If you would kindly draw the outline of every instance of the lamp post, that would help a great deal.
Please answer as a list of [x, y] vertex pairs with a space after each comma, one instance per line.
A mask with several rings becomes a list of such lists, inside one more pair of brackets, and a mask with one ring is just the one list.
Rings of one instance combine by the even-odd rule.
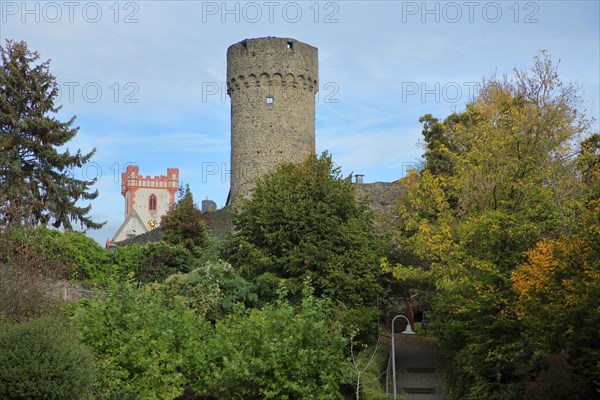
[[393, 386], [393, 399], [395, 400], [397, 395], [396, 380], [395, 352], [395, 339], [394, 324], [396, 319], [400, 317], [404, 318], [407, 322], [407, 325], [405, 329], [402, 334], [410, 335], [414, 335], [415, 333], [411, 328], [409, 319], [403, 315], [398, 315], [392, 319], [392, 364]]
[[111, 277], [114, 278], [114, 260], [115, 256], [116, 244], [112, 243], [108, 246], [109, 248], [109, 249], [111, 257]]

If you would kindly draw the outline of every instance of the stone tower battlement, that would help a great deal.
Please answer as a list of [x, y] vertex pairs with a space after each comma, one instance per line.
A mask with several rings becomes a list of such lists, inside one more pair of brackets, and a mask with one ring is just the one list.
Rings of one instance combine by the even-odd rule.
[[229, 204], [235, 204], [240, 197], [248, 195], [258, 178], [285, 162], [301, 162], [315, 153], [315, 95], [318, 89], [318, 56], [316, 48], [293, 39], [269, 37], [265, 38], [248, 39], [230, 46], [227, 52], [227, 88], [231, 101], [231, 184]]

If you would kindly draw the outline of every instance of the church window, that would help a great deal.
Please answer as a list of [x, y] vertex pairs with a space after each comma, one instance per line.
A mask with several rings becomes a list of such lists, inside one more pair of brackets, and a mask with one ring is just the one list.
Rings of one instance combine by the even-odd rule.
[[157, 207], [157, 199], [155, 195], [153, 193], [149, 198], [149, 210], [152, 211], [156, 211]]

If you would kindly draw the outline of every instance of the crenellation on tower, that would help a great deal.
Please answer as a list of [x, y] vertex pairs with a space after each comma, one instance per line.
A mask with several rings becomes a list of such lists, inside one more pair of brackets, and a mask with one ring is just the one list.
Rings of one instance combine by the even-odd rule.
[[247, 39], [229, 47], [227, 53], [227, 90], [231, 100], [231, 184], [229, 204], [235, 204], [240, 197], [248, 195], [258, 178], [285, 162], [301, 162], [315, 153], [315, 95], [318, 89], [318, 52], [316, 48], [294, 39], [270, 37], [266, 38]]
[[153, 176], [148, 175], [144, 176], [139, 175], [139, 166], [131, 166], [127, 166], [126, 171], [121, 174], [121, 192], [123, 196], [129, 191], [136, 190], [142, 188], [164, 188], [170, 193], [173, 200], [179, 186], [179, 168], [167, 168], [167, 175]]

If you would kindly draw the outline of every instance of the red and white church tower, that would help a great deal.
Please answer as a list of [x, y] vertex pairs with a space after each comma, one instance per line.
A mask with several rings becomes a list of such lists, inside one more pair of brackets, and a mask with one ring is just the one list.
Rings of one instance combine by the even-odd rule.
[[128, 166], [126, 170], [121, 176], [121, 192], [125, 199], [125, 220], [112, 239], [112, 242], [117, 242], [149, 231], [158, 227], [161, 219], [175, 203], [175, 194], [179, 187], [179, 168], [167, 168], [167, 175], [156, 176], [152, 177], [139, 175], [139, 166]]

